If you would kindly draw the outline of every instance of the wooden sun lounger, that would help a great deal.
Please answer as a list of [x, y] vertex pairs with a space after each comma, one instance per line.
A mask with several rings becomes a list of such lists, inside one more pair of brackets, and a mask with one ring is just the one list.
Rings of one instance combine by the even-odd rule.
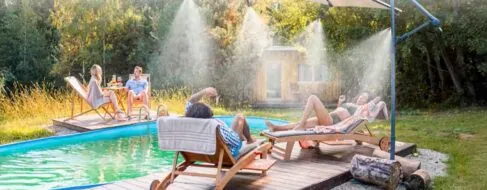
[[[264, 175], [274, 164], [276, 160], [268, 160], [267, 157], [268, 152], [271, 147], [271, 143], [268, 142], [260, 144], [255, 147], [241, 153], [238, 157], [238, 159], [234, 159], [230, 151], [220, 135], [217, 131], [217, 148], [214, 155], [208, 155], [179, 151], [175, 153], [172, 170], [169, 174], [160, 180], [154, 180], [150, 187], [151, 190], [160, 189], [166, 189], [179, 175], [183, 175], [203, 177], [216, 178], [215, 189], [219, 190], [224, 188], [227, 183], [242, 169], [260, 171]], [[205, 167], [216, 168], [216, 174], [209, 174], [184, 171], [190, 166], [193, 167]], [[177, 164], [178, 155], [183, 155], [184, 160], [181, 164]], [[261, 159], [255, 159], [258, 155]]]
[[[318, 133], [312, 130], [306, 131], [281, 131], [273, 132], [265, 131], [261, 133], [261, 136], [266, 136], [273, 145], [276, 143], [285, 142], [286, 144], [285, 149], [273, 146], [272, 153], [276, 153], [282, 156], [285, 161], [290, 160], [291, 155], [295, 142], [300, 141], [312, 141], [321, 142], [332, 141], [355, 140], [359, 144], [365, 142], [371, 144], [378, 145], [382, 150], [387, 151], [389, 146], [389, 140], [387, 137], [379, 138], [373, 136], [371, 132], [366, 125], [369, 122], [365, 119], [359, 119], [355, 122], [353, 122], [350, 127], [354, 129], [345, 133]], [[364, 127], [367, 129], [367, 134], [363, 132], [356, 130]]]
[[[100, 109], [100, 108], [104, 110], [106, 116], [107, 113], [110, 117], [110, 119], [114, 119], [114, 116], [108, 112], [107, 108], [104, 106], [110, 106], [108, 105], [112, 102], [107, 102], [97, 107], [95, 107], [89, 103], [88, 98], [88, 96], [85, 87], [73, 76], [69, 76], [64, 78], [68, 85], [72, 88], [74, 93], [76, 94], [73, 98], [71, 102], [72, 106], [71, 111], [71, 116], [65, 120], [65, 121], [73, 119], [79, 116], [83, 115], [92, 111], [94, 111], [105, 121], [105, 117], [101, 115], [101, 113], [97, 110]], [[75, 97], [79, 97], [87, 103], [91, 108], [91, 109], [84, 111], [83, 110], [82, 102], [80, 102], [81, 106], [81, 113], [75, 115], [74, 112], [74, 107]]]

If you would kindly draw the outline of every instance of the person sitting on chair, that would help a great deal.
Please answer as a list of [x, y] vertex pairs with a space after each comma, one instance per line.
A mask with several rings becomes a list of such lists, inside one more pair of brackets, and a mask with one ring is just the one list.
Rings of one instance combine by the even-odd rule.
[[89, 103], [95, 106], [95, 107], [102, 104], [107, 102], [111, 102], [115, 112], [115, 119], [120, 120], [126, 120], [125, 116], [123, 115], [123, 111], [118, 107], [118, 103], [117, 98], [114, 92], [106, 90], [102, 90], [100, 86], [102, 78], [102, 69], [99, 65], [95, 64], [90, 69], [91, 78], [89, 83], [87, 87], [87, 92], [88, 96], [87, 98]]
[[142, 73], [143, 71], [142, 67], [138, 66], [137, 65], [134, 69], [134, 78], [127, 81], [126, 86], [128, 93], [127, 103], [128, 107], [127, 114], [130, 115], [132, 111], [133, 103], [134, 100], [143, 100], [143, 107], [145, 110], [147, 114], [147, 119], [150, 119], [150, 115], [148, 94], [148, 81], [145, 79], [141, 78]]
[[[254, 139], [252, 138], [248, 124], [244, 116], [239, 114], [238, 114], [234, 120], [230, 129], [224, 122], [218, 119], [214, 119], [222, 125], [219, 127], [221, 136], [229, 148], [231, 152], [233, 157], [238, 156], [240, 148], [242, 147], [242, 141], [246, 140], [248, 145], [254, 142]], [[192, 95], [188, 101], [186, 105], [185, 112], [186, 110], [185, 117], [198, 118], [208, 119], [213, 118], [213, 112], [209, 105], [199, 102], [203, 96], [214, 97], [218, 96], [216, 89], [208, 87]]]

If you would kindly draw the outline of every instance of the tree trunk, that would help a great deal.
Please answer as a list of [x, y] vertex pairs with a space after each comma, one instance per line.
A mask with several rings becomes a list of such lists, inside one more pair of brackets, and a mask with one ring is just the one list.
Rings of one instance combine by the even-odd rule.
[[426, 59], [428, 75], [429, 80], [430, 84], [430, 92], [429, 99], [432, 100], [434, 98], [436, 89], [436, 84], [434, 78], [434, 76], [431, 63], [431, 59], [430, 54], [428, 48], [426, 48]]
[[465, 69], [465, 65], [463, 49], [461, 47], [457, 47], [459, 48], [456, 48], [457, 60], [456, 59], [458, 66], [458, 70], [460, 74], [463, 79], [465, 86], [466, 86], [468, 95], [472, 97], [473, 98], [477, 97], [476, 96], [475, 90], [473, 85], [469, 80], [466, 75]]
[[352, 160], [352, 167], [350, 171], [354, 178], [362, 181], [370, 183], [375, 184], [383, 188], [391, 189], [395, 189], [400, 181], [401, 171], [401, 164], [397, 161], [372, 157], [369, 157], [361, 155], [355, 155]]
[[440, 82], [439, 87], [442, 93], [444, 92], [445, 79], [442, 69], [441, 64], [441, 60], [438, 52], [435, 52], [434, 55], [434, 60], [436, 64], [436, 69], [437, 69], [440, 80]]
[[452, 64], [448, 57], [446, 56], [445, 51], [442, 51], [441, 53], [441, 57], [443, 58], [445, 65], [447, 68], [453, 83], [455, 88], [456, 92], [461, 95], [464, 91], [458, 78], [457, 74], [455, 73], [455, 69], [454, 69]]

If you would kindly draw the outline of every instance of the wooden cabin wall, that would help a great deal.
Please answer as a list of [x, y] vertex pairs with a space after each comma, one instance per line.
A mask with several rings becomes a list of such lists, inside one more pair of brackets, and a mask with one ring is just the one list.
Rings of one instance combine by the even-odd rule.
[[266, 92], [267, 84], [265, 64], [263, 61], [261, 64], [260, 62], [257, 68], [257, 71], [255, 83], [256, 83], [255, 86], [256, 87], [254, 92], [256, 101], [261, 102], [266, 101]]
[[[341, 83], [337, 74], [334, 80], [323, 82], [299, 82], [299, 64], [305, 63], [303, 54], [297, 51], [269, 51], [264, 53], [262, 61], [258, 67], [257, 72], [257, 78], [255, 86], [256, 88], [255, 93], [255, 97], [258, 102], [267, 102], [267, 64], [277, 63], [281, 65], [281, 100], [288, 102], [301, 102], [306, 100], [309, 95], [313, 94], [318, 96], [322, 101], [335, 103], [337, 101], [339, 96], [341, 93]], [[297, 84], [298, 88], [298, 91], [294, 91], [290, 88], [292, 84]]]

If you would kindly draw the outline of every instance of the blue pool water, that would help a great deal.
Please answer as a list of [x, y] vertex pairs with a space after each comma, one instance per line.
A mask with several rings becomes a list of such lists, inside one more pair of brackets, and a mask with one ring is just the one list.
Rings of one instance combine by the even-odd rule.
[[[44, 189], [75, 186], [103, 183], [139, 177], [155, 172], [168, 171], [171, 164], [174, 153], [159, 150], [157, 144], [156, 123], [139, 124], [72, 135], [53, 137], [0, 146], [0, 189]], [[261, 130], [266, 129], [263, 118], [253, 117], [248, 117], [247, 120], [255, 137]], [[220, 116], [219, 119], [230, 125], [234, 117]], [[287, 121], [268, 119], [277, 124], [283, 124]]]

